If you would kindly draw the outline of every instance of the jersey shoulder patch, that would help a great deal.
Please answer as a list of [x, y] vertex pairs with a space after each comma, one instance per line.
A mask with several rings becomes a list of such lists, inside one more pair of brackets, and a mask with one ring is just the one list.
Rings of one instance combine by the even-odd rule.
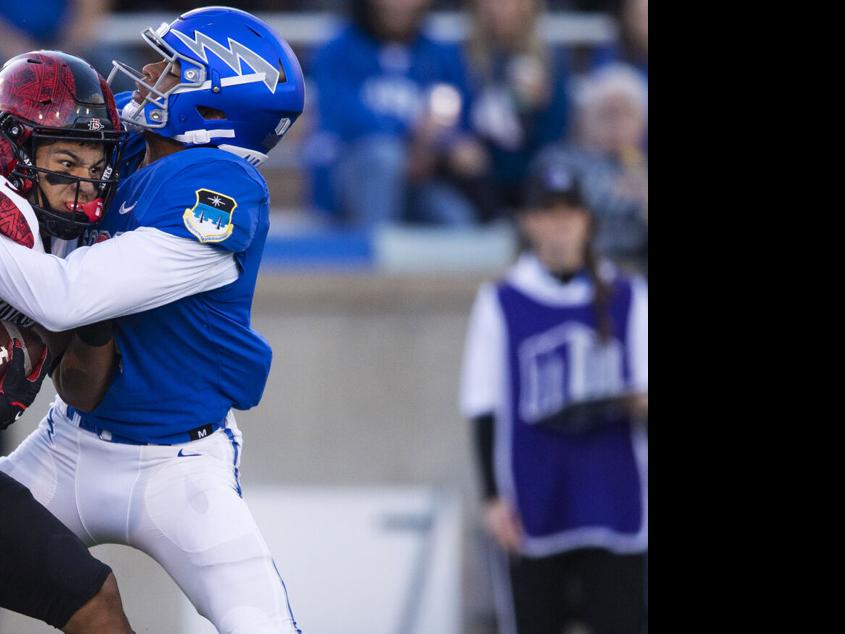
[[224, 241], [232, 235], [234, 227], [233, 216], [238, 204], [234, 197], [206, 188], [195, 189], [196, 201], [192, 207], [186, 208], [183, 217], [183, 222], [188, 231], [196, 237], [201, 243], [216, 243]]
[[195, 148], [183, 151], [166, 158], [149, 173], [139, 173], [154, 183], [151, 194], [139, 209], [138, 225], [154, 227], [169, 233], [236, 252], [244, 251], [251, 243], [257, 227], [269, 214], [269, 197], [266, 184], [258, 172], [243, 160], [216, 149]]

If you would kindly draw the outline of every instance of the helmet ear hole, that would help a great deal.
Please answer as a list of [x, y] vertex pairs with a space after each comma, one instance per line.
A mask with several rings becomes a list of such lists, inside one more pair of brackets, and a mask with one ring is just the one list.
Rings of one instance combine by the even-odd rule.
[[196, 106], [196, 109], [200, 116], [205, 120], [223, 120], [227, 119], [227, 114], [223, 111], [215, 108], [204, 106]]

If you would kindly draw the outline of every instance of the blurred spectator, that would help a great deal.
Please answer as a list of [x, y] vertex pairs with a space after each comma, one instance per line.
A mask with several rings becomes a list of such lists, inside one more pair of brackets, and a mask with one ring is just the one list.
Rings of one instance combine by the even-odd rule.
[[315, 55], [312, 75], [316, 83], [319, 119], [317, 134], [309, 143], [308, 155], [317, 168], [314, 175], [315, 202], [318, 207], [333, 212], [337, 218], [368, 228], [391, 222], [425, 222], [455, 226], [468, 225], [477, 219], [474, 208], [458, 187], [482, 176], [486, 167], [484, 149], [468, 135], [468, 91], [464, 68], [457, 47], [432, 40], [420, 30], [430, 0], [351, 0], [351, 23]]
[[623, 0], [550, 0], [550, 8], [555, 9], [561, 9], [575, 11], [614, 13], [618, 10]]
[[497, 595], [500, 633], [559, 634], [579, 622], [592, 634], [641, 634], [645, 619], [645, 561], [647, 545], [647, 438], [644, 424], [648, 406], [648, 301], [645, 280], [620, 275], [611, 264], [597, 260], [592, 244], [595, 220], [584, 197], [578, 173], [566, 163], [551, 159], [538, 161], [529, 173], [525, 207], [518, 216], [519, 226], [528, 247], [504, 278], [479, 290], [470, 320], [465, 349], [461, 391], [461, 413], [473, 422], [484, 501], [484, 525], [501, 552], [509, 556], [504, 582], [493, 585], [512, 590]]
[[[61, 50], [84, 58], [107, 78], [112, 68], [111, 59], [118, 58], [140, 68], [149, 59], [142, 62], [137, 50], [129, 46], [102, 46], [99, 42], [103, 20], [112, 10], [114, 0], [0, 0], [0, 53], [3, 62], [16, 54], [40, 49]], [[111, 86], [115, 92], [134, 89], [134, 85], [123, 75]]]
[[196, 0], [115, 0], [115, 11], [165, 11], [175, 14], [214, 4], [222, 4], [228, 7], [254, 12], [319, 10], [320, 9], [337, 9], [342, 4], [342, 0], [228, 0], [219, 3]]
[[646, 84], [639, 72], [627, 65], [613, 64], [602, 68], [580, 81], [575, 96], [576, 135], [573, 143], [561, 143], [544, 151], [543, 155], [554, 155], [576, 167], [584, 176], [585, 196], [598, 220], [597, 249], [623, 266], [647, 273], [648, 255], [648, 165], [644, 143], [648, 122], [648, 97]]
[[485, 142], [492, 160], [492, 173], [499, 190], [499, 198], [507, 207], [519, 207], [522, 181], [528, 164], [540, 149], [562, 137], [567, 124], [567, 109], [566, 78], [563, 61], [540, 38], [537, 27], [545, 8], [544, 0], [471, 0], [469, 4], [472, 17], [471, 31], [467, 49], [473, 81], [472, 125], [474, 130]]
[[617, 41], [613, 44], [596, 48], [593, 55], [592, 63], [594, 68], [615, 62], [624, 62], [638, 69], [647, 81], [648, 77], [648, 0], [625, 0], [618, 12], [619, 34]]
[[92, 45], [97, 40], [97, 29], [102, 17], [111, 10], [111, 0], [0, 0], [0, 53], [4, 61], [17, 54], [38, 49], [51, 49], [60, 50], [76, 55], [83, 55], [89, 52]]

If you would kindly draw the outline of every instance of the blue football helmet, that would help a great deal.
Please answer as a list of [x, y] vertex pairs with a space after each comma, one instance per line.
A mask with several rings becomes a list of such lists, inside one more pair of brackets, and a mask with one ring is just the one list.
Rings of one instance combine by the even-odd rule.
[[[227, 7], [207, 7], [187, 12], [170, 24], [164, 23], [157, 29], [147, 28], [141, 36], [167, 63], [155, 84], [149, 84], [142, 73], [119, 61], [114, 61], [109, 84], [119, 72], [126, 74], [149, 91], [140, 104], [132, 99], [122, 110], [122, 119], [130, 127], [138, 127], [185, 144], [211, 146], [235, 153], [255, 165], [260, 165], [302, 112], [304, 105], [304, 79], [300, 65], [292, 49], [262, 21], [247, 12]], [[162, 87], [172, 70], [175, 75], [178, 70], [180, 82], [166, 89]]]

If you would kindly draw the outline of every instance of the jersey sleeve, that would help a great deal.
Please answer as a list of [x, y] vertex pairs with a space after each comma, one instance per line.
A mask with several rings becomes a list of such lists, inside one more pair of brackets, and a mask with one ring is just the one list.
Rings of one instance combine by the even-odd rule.
[[[28, 201], [19, 195], [4, 176], [0, 175], [0, 240], [9, 240], [37, 252], [43, 252], [44, 250], [35, 213]], [[0, 298], [0, 320], [12, 322], [17, 325], [27, 327], [32, 325], [32, 320]]]
[[270, 202], [266, 185], [234, 161], [216, 159], [201, 163], [191, 163], [162, 177], [153, 199], [148, 201], [138, 219], [140, 225], [157, 229], [175, 236], [218, 247], [229, 252], [238, 253], [245, 251], [253, 240], [262, 210]]
[[44, 250], [40, 236], [37, 218], [31, 204], [23, 197], [17, 191], [4, 176], [0, 173], [0, 235], [26, 247], [40, 251]]
[[470, 318], [465, 344], [461, 378], [460, 399], [460, 411], [465, 418], [473, 418], [496, 412], [501, 404], [503, 390], [504, 336], [504, 323], [494, 286], [488, 284], [481, 287], [477, 295]]
[[628, 325], [628, 339], [629, 343], [628, 352], [631, 371], [631, 387], [637, 391], [648, 392], [648, 294], [647, 285], [644, 279], [640, 277], [632, 279], [631, 288], [631, 304]]
[[153, 228], [141, 227], [95, 245], [76, 249], [65, 259], [28, 249], [9, 240], [0, 238], [0, 298], [49, 330], [60, 332], [99, 321], [153, 309], [189, 296], [222, 287], [238, 279], [238, 269], [233, 254], [196, 243], [192, 243]]

